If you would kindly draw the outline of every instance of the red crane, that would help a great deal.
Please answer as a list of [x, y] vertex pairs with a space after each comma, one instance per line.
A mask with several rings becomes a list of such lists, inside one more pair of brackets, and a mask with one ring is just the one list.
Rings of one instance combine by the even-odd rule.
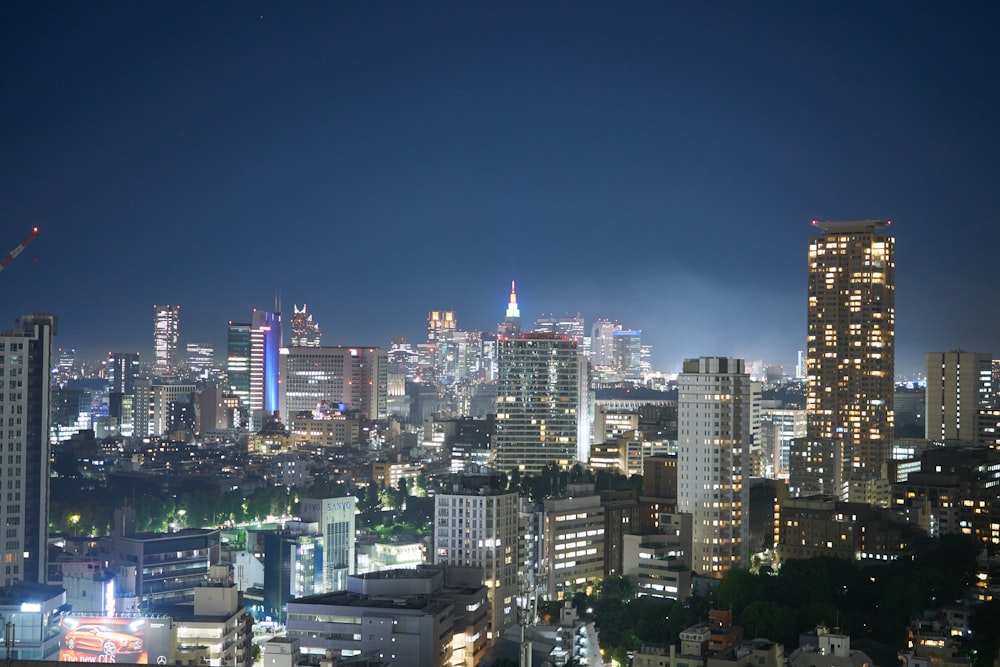
[[13, 249], [13, 250], [0, 260], [0, 271], [3, 271], [11, 261], [19, 255], [25, 248], [29, 244], [38, 236], [38, 228], [34, 227], [31, 235], [27, 237], [24, 241]]

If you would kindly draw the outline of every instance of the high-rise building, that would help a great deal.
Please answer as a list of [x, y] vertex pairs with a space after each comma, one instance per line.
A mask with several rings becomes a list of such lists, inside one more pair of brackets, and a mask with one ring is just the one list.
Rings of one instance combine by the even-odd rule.
[[190, 342], [186, 344], [186, 358], [189, 375], [197, 379], [207, 379], [211, 372], [214, 366], [214, 347], [211, 343], [197, 342]]
[[749, 488], [748, 479], [752, 392], [751, 382], [741, 359], [704, 357], [685, 360], [678, 381], [678, 512], [692, 515], [692, 569], [703, 575], [721, 578], [728, 570], [747, 565]]
[[132, 395], [134, 391], [135, 381], [139, 376], [140, 371], [139, 358], [139, 353], [109, 353], [107, 368], [107, 376], [110, 394]]
[[250, 398], [250, 359], [251, 337], [251, 323], [235, 323], [230, 321], [228, 325], [227, 348], [227, 364], [226, 368], [228, 389], [229, 393], [239, 398], [243, 407], [249, 410]]
[[573, 465], [577, 459], [580, 367], [576, 342], [555, 334], [535, 333], [498, 341], [497, 414], [496, 418], [495, 467], [506, 474], [515, 469], [536, 475], [550, 464], [563, 468]]
[[4, 378], [4, 391], [0, 392], [0, 415], [4, 415], [5, 428], [0, 431], [0, 450], [9, 452], [0, 463], [0, 474], [6, 482], [7, 502], [0, 505], [0, 524], [5, 527], [5, 539], [0, 544], [4, 567], [4, 586], [10, 586], [21, 581], [43, 584], [47, 581], [47, 539], [49, 496], [49, 419], [53, 358], [52, 338], [55, 334], [57, 321], [53, 315], [35, 314], [21, 318], [19, 329], [0, 332], [0, 365]]
[[622, 327], [602, 318], [594, 323], [591, 333], [591, 362], [594, 367], [603, 368], [613, 368], [615, 359], [614, 336], [615, 331], [620, 331]]
[[463, 484], [451, 492], [443, 492], [435, 495], [434, 563], [464, 567], [475, 567], [483, 571], [483, 583], [487, 588], [490, 603], [489, 626], [490, 636], [495, 639], [502, 636], [504, 629], [516, 623], [516, 597], [519, 591], [518, 569], [519, 565], [518, 494], [499, 491], [490, 482], [492, 477], [463, 477]]
[[642, 377], [642, 354], [641, 331], [637, 330], [616, 330], [613, 334], [613, 349], [614, 367], [621, 375], [623, 379], [631, 381], [640, 381]]
[[311, 413], [322, 403], [335, 408], [344, 403], [344, 409], [358, 411], [364, 418], [375, 420], [387, 417], [388, 361], [386, 350], [379, 348], [321, 347], [317, 348], [289, 348], [282, 361], [284, 366], [282, 387], [284, 408], [290, 418], [307, 411]]
[[439, 340], [441, 332], [446, 331], [452, 331], [456, 330], [457, 321], [453, 311], [430, 311], [428, 315], [427, 338], [428, 343], [434, 344]]
[[515, 287], [515, 282], [512, 280], [509, 301], [506, 309], [504, 321], [499, 324], [497, 332], [499, 336], [508, 337], [518, 336], [521, 332], [520, 311], [517, 302]]
[[979, 410], [990, 408], [992, 393], [992, 354], [957, 351], [947, 352], [933, 352], [927, 354], [926, 415], [926, 438], [931, 440], [982, 444], [978, 424]]
[[307, 312], [307, 305], [303, 304], [301, 311], [297, 306], [293, 304], [293, 313], [290, 324], [292, 333], [291, 338], [291, 347], [320, 347], [322, 334], [318, 324], [313, 319], [313, 314]]
[[280, 411], [280, 351], [282, 338], [280, 313], [254, 310], [250, 334], [250, 403], [251, 423], [253, 428], [259, 428], [263, 423], [264, 417]]
[[852, 499], [870, 494], [869, 484], [884, 478], [883, 468], [890, 458], [893, 432], [894, 346], [894, 238], [881, 232], [889, 222], [866, 220], [853, 222], [812, 222], [821, 234], [810, 238], [808, 256], [807, 375], [807, 441], [842, 461], [839, 480], [832, 481], [834, 485], [846, 489]]
[[585, 337], [585, 325], [584, 318], [580, 316], [571, 316], [567, 315], [560, 317], [552, 315], [543, 315], [535, 320], [533, 331], [541, 333], [554, 333], [563, 335], [581, 345]]
[[159, 376], [167, 376], [175, 374], [178, 369], [179, 311], [181, 306], [162, 306], [154, 305], [154, 372]]

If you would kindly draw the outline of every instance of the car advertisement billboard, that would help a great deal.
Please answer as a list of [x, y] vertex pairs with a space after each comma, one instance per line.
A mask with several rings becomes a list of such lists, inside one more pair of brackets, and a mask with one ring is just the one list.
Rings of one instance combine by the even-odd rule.
[[165, 665], [171, 663], [171, 618], [147, 616], [117, 617], [86, 615], [67, 615], [63, 621], [60, 638], [59, 661], [70, 662], [151, 664]]

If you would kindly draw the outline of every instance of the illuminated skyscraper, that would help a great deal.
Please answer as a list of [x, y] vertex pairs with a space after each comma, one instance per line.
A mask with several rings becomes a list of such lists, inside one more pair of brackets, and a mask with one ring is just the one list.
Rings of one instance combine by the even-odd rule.
[[520, 313], [517, 301], [514, 281], [512, 281], [509, 302], [506, 311], [504, 321], [498, 325], [498, 335], [501, 336], [511, 337], [519, 335], [521, 331]]
[[179, 306], [160, 306], [154, 305], [154, 373], [159, 376], [167, 376], [175, 374], [178, 368]]
[[617, 330], [613, 334], [614, 367], [621, 375], [623, 379], [633, 381], [640, 381], [642, 377], [642, 370], [641, 366], [642, 356], [641, 331], [637, 330]]
[[580, 366], [576, 342], [555, 334], [534, 333], [498, 341], [497, 406], [494, 464], [499, 471], [507, 473], [516, 468], [523, 472], [537, 474], [551, 463], [561, 468], [569, 467], [577, 461]]
[[983, 444], [979, 427], [979, 411], [990, 407], [992, 395], [992, 354], [954, 351], [943, 353], [927, 353], [926, 420], [926, 438], [930, 440]]
[[290, 324], [292, 332], [291, 339], [291, 347], [320, 347], [322, 334], [317, 323], [313, 321], [313, 314], [307, 313], [307, 305], [303, 304], [302, 310], [298, 309], [297, 305], [293, 305], [293, 313]]
[[214, 355], [214, 346], [209, 343], [190, 342], [186, 344], [186, 358], [189, 376], [198, 379], [207, 379], [211, 372], [215, 364]]
[[427, 340], [428, 343], [435, 344], [440, 338], [442, 332], [456, 330], [457, 321], [453, 311], [430, 311], [428, 315]]
[[553, 315], [543, 315], [535, 320], [533, 331], [543, 333], [554, 333], [564, 335], [570, 339], [576, 341], [579, 345], [583, 342], [585, 335], [585, 325], [584, 318], [578, 315], [557, 317]]
[[[808, 264], [807, 371], [807, 439], [809, 448], [824, 452], [824, 459], [842, 463], [829, 471], [822, 485], [847, 490], [851, 499], [869, 499], [873, 482], [883, 478], [883, 465], [890, 459], [893, 431], [894, 349], [894, 237], [879, 232], [890, 223], [868, 220], [852, 222], [813, 222], [821, 234], [810, 238]], [[829, 480], [829, 473], [840, 475], [840, 479]]]
[[0, 550], [3, 556], [4, 586], [21, 581], [45, 584], [47, 580], [47, 539], [49, 496], [49, 421], [53, 358], [52, 341], [56, 328], [56, 318], [51, 315], [36, 314], [22, 318], [20, 329], [0, 333], [0, 365], [5, 381], [4, 391], [0, 392], [0, 415], [4, 416], [4, 428], [0, 432], [0, 450], [9, 452], [0, 462], [0, 475], [5, 482], [7, 502], [0, 505], [0, 523], [6, 531]]
[[742, 359], [704, 357], [685, 360], [678, 381], [678, 512], [692, 514], [692, 569], [706, 576], [721, 577], [730, 569], [747, 565], [749, 526], [748, 520], [749, 498], [748, 472], [751, 435], [752, 386]]
[[388, 358], [385, 349], [375, 348], [320, 347], [316, 348], [289, 348], [283, 359], [283, 404], [289, 420], [302, 412], [313, 412], [321, 402], [335, 407], [343, 402], [346, 409], [358, 410], [364, 418], [373, 420], [385, 418], [387, 414]]
[[621, 330], [621, 326], [606, 320], [598, 320], [593, 324], [591, 335], [591, 361], [594, 367], [605, 368], [610, 368], [614, 366], [614, 333]]
[[227, 364], [226, 368], [228, 389], [230, 394], [239, 397], [243, 409], [249, 409], [250, 399], [250, 358], [251, 336], [251, 323], [235, 323], [230, 321], [228, 325], [227, 350]]
[[134, 391], [135, 381], [139, 376], [139, 353], [109, 353], [107, 376], [109, 387], [109, 393], [114, 394], [132, 395]]
[[258, 428], [262, 425], [264, 416], [280, 411], [280, 378], [281, 318], [279, 313], [254, 310], [250, 335], [250, 407], [252, 428]]

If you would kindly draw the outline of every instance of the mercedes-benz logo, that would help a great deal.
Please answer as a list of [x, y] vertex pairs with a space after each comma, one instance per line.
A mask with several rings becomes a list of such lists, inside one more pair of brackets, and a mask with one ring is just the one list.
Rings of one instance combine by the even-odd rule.
[[166, 665], [167, 663], [167, 657], [164, 655], [160, 655], [156, 657], [156, 663], [159, 665]]

